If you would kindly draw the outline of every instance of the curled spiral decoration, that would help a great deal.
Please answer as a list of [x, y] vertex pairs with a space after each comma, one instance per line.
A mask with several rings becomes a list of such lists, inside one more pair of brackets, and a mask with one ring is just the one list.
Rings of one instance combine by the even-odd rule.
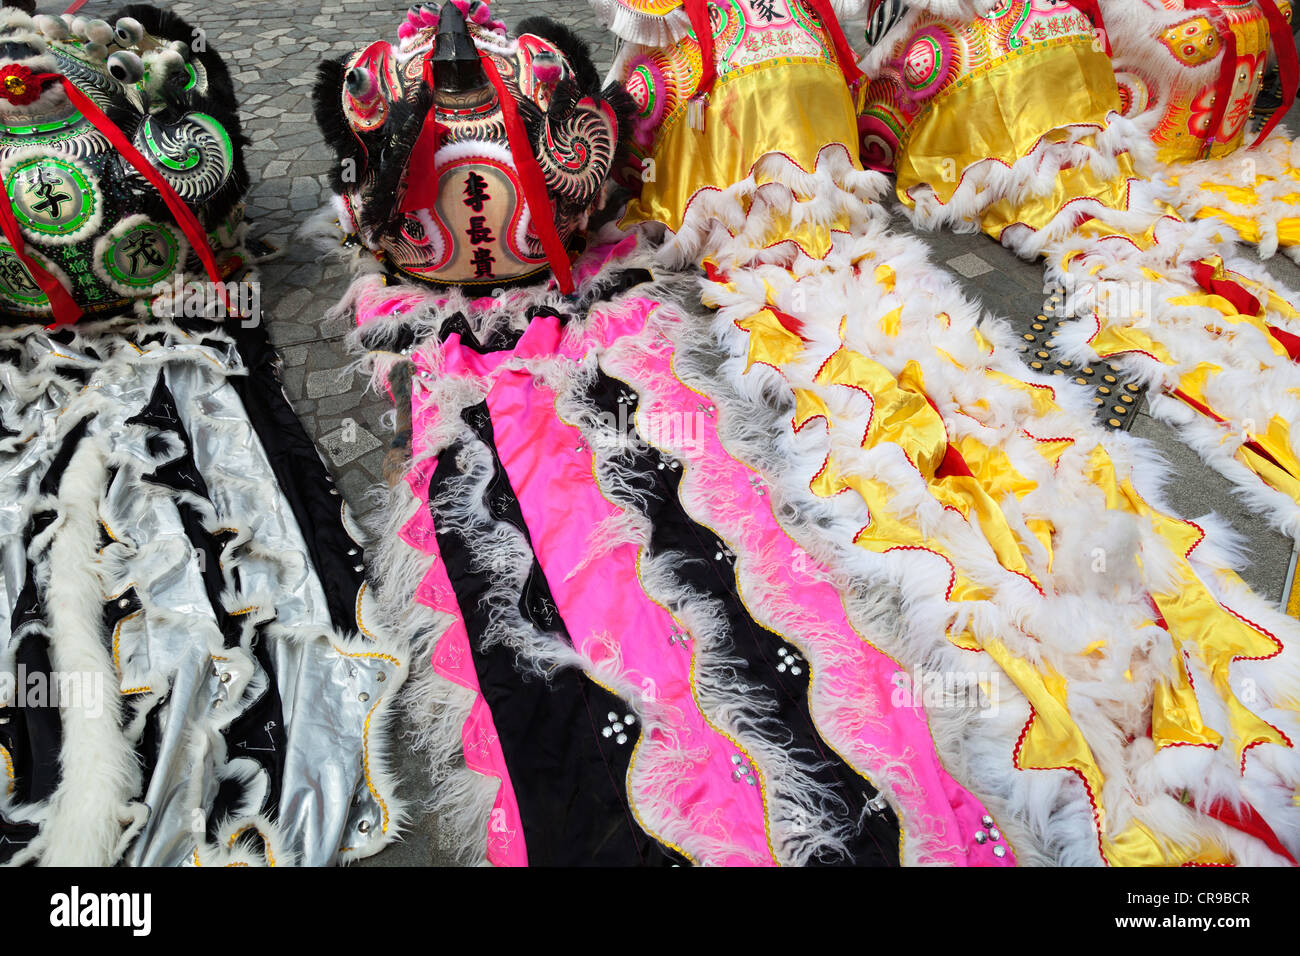
[[234, 161], [229, 138], [213, 118], [203, 113], [187, 113], [174, 123], [164, 122], [155, 116], [148, 117], [136, 131], [134, 144], [151, 162], [167, 180], [183, 200], [190, 204], [201, 203], [216, 194], [230, 178]]
[[616, 146], [618, 120], [611, 106], [602, 100], [585, 97], [572, 103], [555, 103], [547, 114], [536, 144], [538, 158], [549, 188], [554, 194], [576, 205], [585, 206], [597, 196], [612, 167]]

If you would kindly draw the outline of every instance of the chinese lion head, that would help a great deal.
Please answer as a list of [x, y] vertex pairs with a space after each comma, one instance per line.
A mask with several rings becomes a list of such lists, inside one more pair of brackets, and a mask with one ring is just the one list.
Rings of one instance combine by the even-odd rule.
[[107, 20], [70, 16], [32, 15], [11, 5], [0, 9], [0, 169], [7, 195], [0, 246], [0, 322], [10, 324], [116, 312], [149, 298], [181, 272], [201, 268], [194, 241], [204, 242], [203, 261], [214, 262], [210, 248], [237, 250], [248, 178], [242, 155], [243, 143], [230, 76], [218, 54], [207, 46], [205, 35], [174, 15], [147, 5], [134, 3]]
[[317, 120], [340, 160], [333, 177], [341, 226], [395, 274], [433, 284], [496, 287], [536, 279], [552, 268], [558, 275], [578, 243], [590, 216], [603, 202], [612, 169], [620, 159], [634, 106], [620, 89], [603, 90], [586, 48], [568, 29], [545, 18], [526, 18], [512, 38], [481, 1], [449, 0], [441, 7], [423, 4], [410, 10], [395, 45], [381, 40], [321, 67], [315, 94]]
[[1123, 97], [1125, 116], [1153, 115], [1152, 135], [1162, 161], [1171, 162], [1222, 156], [1242, 146], [1264, 81], [1271, 52], [1295, 61], [1294, 42], [1291, 33], [1292, 4], [1285, 0], [1102, 0], [1113, 44], [1116, 75]]

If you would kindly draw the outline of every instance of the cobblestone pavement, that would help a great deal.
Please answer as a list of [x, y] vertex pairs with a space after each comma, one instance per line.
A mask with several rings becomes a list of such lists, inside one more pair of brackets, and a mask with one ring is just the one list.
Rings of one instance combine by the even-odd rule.
[[[263, 265], [261, 275], [270, 335], [283, 360], [285, 392], [317, 443], [354, 513], [364, 517], [375, 505], [367, 493], [383, 485], [382, 463], [391, 435], [379, 419], [391, 406], [386, 397], [370, 393], [349, 369], [351, 362], [342, 345], [349, 323], [324, 321], [325, 312], [340, 298], [349, 280], [336, 265], [324, 263], [313, 249], [293, 240], [294, 231], [327, 200], [326, 176], [333, 160], [316, 129], [310, 104], [317, 63], [379, 38], [393, 38], [407, 4], [346, 0], [167, 2], [159, 2], [206, 31], [208, 40], [230, 63], [241, 102], [245, 133], [253, 142], [246, 158], [253, 181], [248, 208], [254, 235], [280, 248], [280, 257]], [[1291, 544], [1239, 504], [1225, 480], [1205, 467], [1166, 427], [1146, 414], [1139, 399], [1130, 410], [1132, 432], [1156, 443], [1171, 464], [1170, 499], [1183, 514], [1193, 518], [1214, 510], [1231, 523], [1247, 542], [1252, 561], [1244, 576], [1261, 593], [1276, 601], [1282, 596]], [[949, 269], [966, 291], [994, 313], [1026, 322], [1042, 308], [1044, 298], [1041, 265], [1026, 263], [985, 237], [926, 233], [936, 263]], [[529, 15], [546, 14], [570, 26], [591, 45], [596, 64], [604, 69], [613, 61], [614, 39], [599, 26], [586, 0], [493, 0], [493, 12], [510, 25]], [[436, 819], [421, 814], [405, 839], [368, 861], [372, 865], [421, 865], [444, 861]], [[417, 758], [399, 748], [399, 771], [407, 780], [408, 796], [417, 800], [423, 775]], [[1279, 256], [1267, 264], [1273, 274], [1291, 288], [1300, 290], [1300, 269]], [[80, 11], [87, 16], [108, 16], [122, 4], [91, 0]], [[859, 25], [848, 23], [845, 29], [852, 39], [862, 35]], [[1300, 130], [1300, 111], [1293, 111], [1287, 126]]]

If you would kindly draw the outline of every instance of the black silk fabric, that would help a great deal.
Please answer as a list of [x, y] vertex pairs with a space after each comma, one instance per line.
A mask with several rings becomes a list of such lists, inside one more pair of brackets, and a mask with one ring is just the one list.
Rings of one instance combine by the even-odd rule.
[[[531, 542], [518, 500], [495, 448], [493, 423], [486, 402], [466, 407], [461, 414], [475, 438], [491, 452], [493, 472], [484, 493], [487, 516], [471, 526], [447, 520], [448, 499], [455, 497], [461, 441], [440, 452], [427, 495], [443, 561], [465, 622], [481, 692], [491, 712], [518, 805], [530, 865], [669, 865], [686, 863], [680, 854], [658, 843], [638, 825], [630, 804], [625, 781], [639, 723], [627, 729], [634, 740], [618, 747], [600, 733], [608, 711], [625, 712], [628, 705], [573, 667], [556, 668], [547, 681], [521, 667], [514, 648], [484, 639], [489, 628], [487, 596], [496, 577], [473, 559], [499, 521], [509, 523]], [[679, 582], [721, 607], [734, 642], [728, 653], [741, 670], [737, 677], [775, 705], [770, 714], [788, 736], [782, 744], [799, 753], [811, 779], [833, 794], [834, 811], [849, 834], [844, 855], [811, 862], [832, 865], [898, 866], [899, 822], [872, 785], [844, 762], [818, 735], [808, 708], [808, 669], [797, 676], [777, 669], [785, 641], [753, 620], [738, 595], [731, 553], [713, 532], [689, 519], [678, 498], [680, 471], [647, 446], [620, 449], [618, 466], [641, 494], [620, 506], [638, 508], [652, 525], [649, 555], [669, 554]], [[538, 560], [530, 550], [532, 565], [517, 596], [522, 616], [536, 631], [570, 641]], [[460, 334], [462, 344], [482, 353], [513, 348], [519, 334], [497, 331], [480, 345], [465, 322], [452, 318], [443, 324], [441, 335]], [[592, 409], [618, 417], [618, 399], [628, 388], [600, 372], [583, 399]]]

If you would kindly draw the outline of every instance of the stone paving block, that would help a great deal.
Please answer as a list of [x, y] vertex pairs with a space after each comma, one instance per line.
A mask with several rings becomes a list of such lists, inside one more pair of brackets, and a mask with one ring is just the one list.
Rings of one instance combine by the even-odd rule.
[[973, 253], [967, 253], [948, 260], [947, 265], [964, 277], [973, 279], [993, 271], [993, 267], [984, 259]]
[[306, 381], [306, 395], [311, 398], [318, 398], [346, 393], [351, 389], [353, 382], [353, 372], [349, 367], [340, 369], [320, 370], [308, 373]]
[[[381, 442], [367, 429], [351, 420], [332, 431], [319, 437], [318, 442], [328, 455], [331, 462], [336, 465], [346, 465], [356, 460], [366, 453], [381, 447]], [[349, 472], [340, 479], [341, 484], [356, 472]]]

